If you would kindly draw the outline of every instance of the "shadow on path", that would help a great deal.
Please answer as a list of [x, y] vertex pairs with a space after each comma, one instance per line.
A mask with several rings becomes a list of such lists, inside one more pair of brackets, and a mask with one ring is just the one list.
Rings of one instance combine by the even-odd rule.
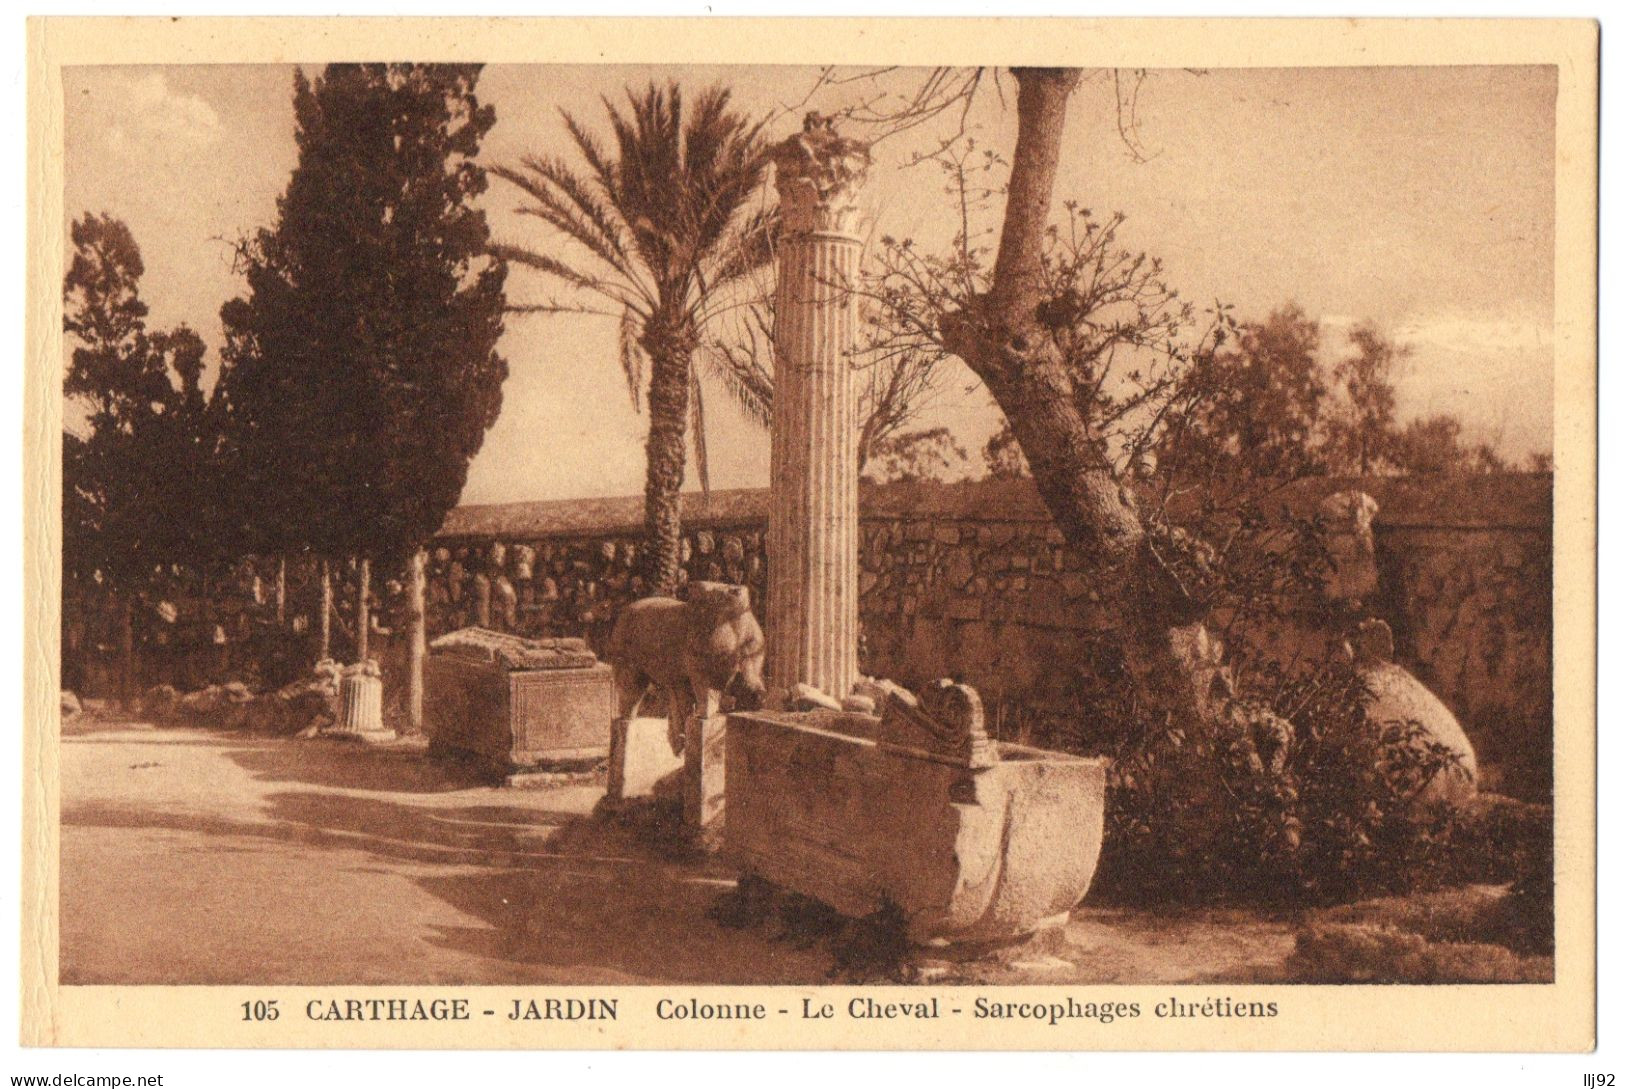
[[268, 739], [261, 741], [239, 735], [235, 740], [247, 744], [225, 755], [260, 781], [393, 793], [428, 794], [458, 791], [492, 784], [491, 775], [465, 762], [428, 759], [420, 748], [368, 748], [364, 744], [325, 739], [303, 740]]
[[403, 862], [434, 867], [427, 873], [402, 873], [428, 893], [485, 926], [435, 926], [425, 940], [450, 952], [517, 965], [548, 966], [539, 976], [572, 982], [660, 981], [706, 983], [824, 983], [828, 957], [747, 934], [724, 931], [705, 915], [718, 895], [733, 885], [733, 874], [710, 859], [685, 863], [659, 857], [616, 826], [574, 814], [498, 805], [432, 807], [304, 792], [272, 794], [269, 821], [250, 821], [105, 803], [72, 806], [63, 819], [67, 826], [173, 830], [228, 838], [251, 837], [319, 848], [365, 850], [392, 866]]
[[[726, 864], [642, 839], [635, 828], [583, 814], [596, 798], [590, 786], [517, 793], [487, 789], [463, 767], [429, 762], [419, 752], [359, 748], [339, 742], [294, 742], [234, 734], [215, 737], [175, 732], [169, 743], [215, 748], [264, 787], [223, 812], [206, 791], [161, 803], [126, 794], [63, 803], [63, 828], [161, 830], [197, 837], [212, 853], [241, 851], [245, 840], [291, 844], [308, 849], [289, 861], [288, 879], [316, 889], [342, 870], [354, 871], [354, 851], [380, 859], [379, 871], [410, 881], [456, 911], [408, 929], [401, 957], [409, 963], [412, 943], [424, 942], [468, 963], [469, 983], [489, 982], [490, 961], [547, 982], [824, 983], [829, 958], [756, 935], [723, 930], [705, 915], [720, 894], [733, 886], [735, 874]], [[200, 864], [186, 851], [152, 859], [152, 880], [163, 882], [166, 869]], [[245, 888], [235, 896], [263, 896], [264, 892]], [[206, 761], [192, 774], [209, 775]], [[146, 737], [126, 737], [139, 748]]]
[[566, 824], [555, 838], [557, 853], [522, 868], [468, 875], [422, 877], [417, 883], [466, 914], [485, 921], [486, 927], [439, 927], [435, 944], [463, 954], [569, 971], [580, 981], [638, 981], [705, 984], [812, 984], [828, 982], [829, 958], [824, 951], [796, 949], [758, 934], [723, 930], [706, 915], [718, 896], [734, 886], [734, 871], [714, 860], [672, 861], [657, 855], [616, 824], [580, 817]]

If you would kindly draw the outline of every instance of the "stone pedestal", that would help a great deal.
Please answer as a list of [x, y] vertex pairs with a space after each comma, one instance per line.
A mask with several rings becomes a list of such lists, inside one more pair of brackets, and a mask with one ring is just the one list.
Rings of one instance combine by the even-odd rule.
[[686, 732], [682, 787], [683, 823], [700, 846], [710, 849], [720, 846], [725, 814], [725, 751], [728, 717], [718, 714], [691, 718]]
[[841, 699], [857, 681], [858, 525], [855, 399], [851, 372], [857, 313], [851, 287], [858, 273], [857, 198], [870, 160], [866, 146], [837, 136], [825, 121], [811, 115], [803, 132], [773, 149], [784, 234], [780, 240], [774, 338], [775, 374], [768, 551], [766, 666], [769, 686], [782, 691], [802, 682]]

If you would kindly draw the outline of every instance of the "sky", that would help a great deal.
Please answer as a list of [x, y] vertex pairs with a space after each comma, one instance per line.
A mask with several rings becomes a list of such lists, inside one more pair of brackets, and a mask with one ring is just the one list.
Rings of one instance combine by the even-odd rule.
[[[1138, 95], [1139, 161], [1119, 139], [1113, 87], [1097, 73], [1072, 97], [1056, 192], [1102, 214], [1123, 212], [1122, 242], [1163, 258], [1170, 283], [1187, 299], [1224, 299], [1249, 319], [1293, 301], [1323, 323], [1325, 350], [1336, 355], [1354, 324], [1370, 320], [1411, 351], [1397, 380], [1400, 420], [1447, 411], [1462, 419], [1468, 440], [1490, 442], [1513, 459], [1551, 450], [1553, 409], [1554, 159], [1555, 68], [1451, 67], [1152, 71]], [[217, 362], [220, 305], [243, 290], [231, 264], [232, 241], [270, 222], [295, 161], [289, 65], [67, 68], [65, 215], [105, 211], [128, 222], [147, 266], [141, 290], [156, 328], [188, 323], [202, 334]], [[470, 470], [465, 503], [639, 494], [646, 418], [635, 412], [618, 363], [616, 322], [606, 318], [515, 315], [499, 347], [511, 365], [501, 414]], [[798, 130], [802, 111], [911, 90], [921, 73], [905, 70], [824, 89], [808, 101], [818, 77], [813, 67], [502, 66], [486, 67], [478, 91], [498, 116], [481, 152], [485, 162], [514, 164], [526, 154], [570, 155], [560, 109], [603, 132], [604, 98], [652, 80], [731, 86], [736, 109], [775, 116], [768, 129], [776, 139]], [[905, 165], [958, 125], [945, 120], [880, 142], [863, 197], [868, 230], [945, 248], [953, 229], [952, 203], [933, 167]], [[768, 434], [707, 387], [712, 486], [759, 486], [768, 482]], [[969, 370], [953, 360], [920, 426], [947, 425], [973, 456], [999, 423], [997, 410]], [[1014, 85], [1007, 77], [979, 93], [965, 121], [971, 139], [1008, 157], [1015, 136]], [[549, 243], [511, 188], [495, 180], [484, 200], [496, 238], [535, 246]], [[525, 269], [509, 276], [510, 299], [538, 299], [544, 289]]]

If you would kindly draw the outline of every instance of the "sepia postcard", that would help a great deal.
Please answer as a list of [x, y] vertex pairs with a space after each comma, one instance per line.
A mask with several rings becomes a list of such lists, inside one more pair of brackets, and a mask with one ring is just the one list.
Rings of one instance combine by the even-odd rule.
[[55, 1047], [774, 1050], [1590, 1051], [1596, 1040], [1597, 25], [1578, 20], [494, 19], [47, 18], [29, 23], [22, 1044]]

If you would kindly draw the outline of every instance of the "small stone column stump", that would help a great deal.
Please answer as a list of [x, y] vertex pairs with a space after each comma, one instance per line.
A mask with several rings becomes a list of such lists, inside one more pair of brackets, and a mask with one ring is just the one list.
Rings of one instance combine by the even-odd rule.
[[382, 689], [381, 672], [376, 661], [369, 659], [346, 667], [341, 675], [339, 687], [339, 716], [331, 732], [336, 737], [374, 743], [388, 742], [395, 740], [395, 733], [384, 726], [382, 719]]

